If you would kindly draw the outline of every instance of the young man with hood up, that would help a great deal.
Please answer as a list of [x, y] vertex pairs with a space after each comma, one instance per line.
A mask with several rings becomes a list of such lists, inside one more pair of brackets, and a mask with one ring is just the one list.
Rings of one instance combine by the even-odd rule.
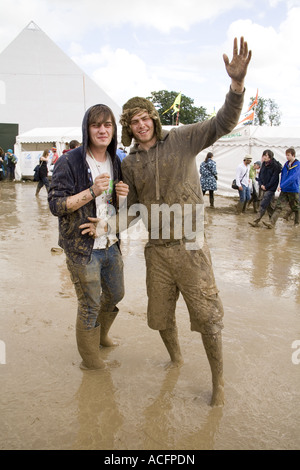
[[123, 265], [118, 236], [104, 235], [95, 239], [89, 230], [82, 230], [81, 225], [88, 221], [88, 217], [100, 217], [104, 219], [117, 211], [119, 197], [128, 195], [128, 186], [122, 182], [121, 163], [116, 155], [117, 143], [117, 128], [113, 112], [106, 105], [98, 104], [88, 109], [83, 119], [82, 128], [82, 145], [61, 156], [55, 165], [48, 198], [50, 210], [59, 220], [59, 244], [65, 251], [67, 265], [77, 294], [78, 304], [76, 327], [77, 346], [82, 359], [81, 369], [100, 369], [106, 366], [100, 356], [100, 346], [113, 346], [113, 342], [108, 336], [108, 332], [118, 312], [117, 304], [124, 297]]
[[[169, 132], [163, 131], [158, 113], [152, 102], [140, 97], [131, 98], [124, 106], [120, 122], [122, 126], [122, 142], [125, 147], [130, 146], [133, 137], [136, 143], [122, 163], [123, 180], [129, 185], [128, 206], [130, 213], [135, 204], [139, 205], [141, 215], [149, 233], [149, 240], [145, 248], [145, 254], [147, 274], [148, 315], [148, 324], [150, 328], [158, 330], [170, 356], [172, 363], [179, 366], [182, 362], [175, 317], [176, 303], [180, 292], [184, 298], [190, 315], [191, 330], [201, 333], [203, 342], [212, 372], [213, 391], [211, 405], [222, 405], [224, 401], [222, 342], [221, 336], [223, 309], [216, 285], [212, 268], [209, 248], [200, 233], [196, 233], [195, 240], [201, 239], [201, 245], [191, 241], [195, 226], [203, 213], [203, 198], [196, 162], [196, 156], [222, 136], [229, 133], [237, 124], [242, 109], [244, 96], [244, 80], [251, 55], [246, 42], [241, 38], [239, 52], [237, 41], [235, 37], [232, 62], [224, 53], [223, 57], [227, 72], [231, 79], [231, 86], [223, 106], [214, 117], [206, 121], [174, 128]], [[104, 224], [93, 225], [100, 221], [92, 219], [89, 225], [90, 230], [100, 231]], [[118, 221], [109, 220], [109, 228], [121, 226], [121, 217]], [[175, 213], [166, 223], [168, 208]], [[186, 229], [188, 218], [193, 224], [193, 229], [189, 232], [190, 226]], [[162, 214], [157, 214], [158, 208], [162, 208]]]

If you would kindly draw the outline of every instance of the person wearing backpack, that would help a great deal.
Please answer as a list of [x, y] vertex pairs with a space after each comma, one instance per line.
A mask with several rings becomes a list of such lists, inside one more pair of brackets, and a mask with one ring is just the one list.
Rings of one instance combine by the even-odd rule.
[[270, 219], [275, 209], [275, 193], [278, 187], [279, 183], [280, 174], [282, 170], [282, 165], [274, 157], [274, 153], [269, 149], [263, 150], [262, 158], [263, 162], [260, 169], [258, 182], [259, 184], [259, 201], [260, 199], [259, 215], [253, 221], [248, 223], [253, 227], [258, 227], [260, 221], [263, 217], [267, 210]]

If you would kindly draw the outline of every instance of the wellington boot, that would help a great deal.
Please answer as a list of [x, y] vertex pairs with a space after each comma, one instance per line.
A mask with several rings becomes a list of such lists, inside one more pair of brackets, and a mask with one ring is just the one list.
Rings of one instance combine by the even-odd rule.
[[99, 369], [105, 369], [105, 364], [100, 355], [99, 345], [100, 337], [100, 325], [88, 330], [82, 330], [77, 327], [76, 330], [76, 334], [77, 344], [78, 350], [83, 360], [79, 368], [92, 370]]
[[112, 312], [102, 312], [102, 310], [98, 316], [97, 321], [99, 324], [100, 322], [100, 345], [104, 347], [109, 347], [116, 346], [119, 344], [115, 342], [114, 343], [110, 337], [109, 339], [108, 333], [119, 311], [117, 307], [114, 308], [116, 309]]
[[248, 222], [250, 226], [251, 225], [253, 227], [259, 227], [259, 223], [261, 219], [259, 218], [256, 219], [252, 222]]
[[298, 226], [299, 224], [299, 210], [296, 212], [295, 213], [294, 225]]
[[241, 213], [243, 209], [244, 203], [239, 201], [237, 204], [236, 209], [236, 214], [240, 214]]
[[258, 201], [254, 201], [256, 202], [253, 202], [253, 209], [254, 213], [258, 213], [259, 206], [259, 202]]
[[291, 210], [287, 211], [287, 212], [283, 217], [283, 219], [288, 221], [291, 216], [293, 212], [294, 211]]
[[279, 213], [274, 212], [272, 216], [268, 222], [263, 221], [263, 224], [269, 229], [273, 229], [278, 218], [279, 214]]

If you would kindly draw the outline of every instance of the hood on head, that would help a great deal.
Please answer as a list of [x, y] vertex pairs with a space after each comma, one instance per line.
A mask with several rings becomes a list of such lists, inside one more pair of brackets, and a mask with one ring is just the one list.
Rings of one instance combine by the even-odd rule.
[[111, 157], [112, 161], [114, 161], [116, 153], [118, 141], [117, 136], [117, 127], [114, 115], [112, 110], [107, 106], [103, 104], [97, 104], [90, 107], [86, 112], [83, 118], [82, 125], [82, 141], [83, 153], [84, 159], [86, 155], [89, 143], [88, 126], [89, 115], [90, 115], [92, 109], [98, 106], [102, 108], [104, 112], [109, 112], [113, 118], [114, 126], [114, 130], [112, 139], [107, 149]]

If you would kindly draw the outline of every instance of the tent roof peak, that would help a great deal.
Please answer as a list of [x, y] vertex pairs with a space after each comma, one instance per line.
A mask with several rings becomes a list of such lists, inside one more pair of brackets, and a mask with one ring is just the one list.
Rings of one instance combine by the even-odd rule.
[[30, 21], [26, 27], [23, 29], [37, 30], [41, 31], [41, 29], [34, 21]]

